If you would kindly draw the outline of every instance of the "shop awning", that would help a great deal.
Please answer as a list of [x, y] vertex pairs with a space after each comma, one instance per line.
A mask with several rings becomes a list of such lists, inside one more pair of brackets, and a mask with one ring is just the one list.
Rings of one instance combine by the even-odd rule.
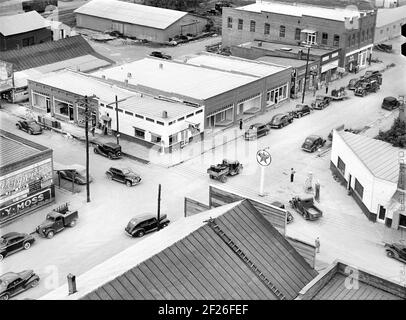
[[308, 29], [304, 29], [300, 32], [305, 33], [309, 33], [313, 34], [317, 32], [314, 30]]

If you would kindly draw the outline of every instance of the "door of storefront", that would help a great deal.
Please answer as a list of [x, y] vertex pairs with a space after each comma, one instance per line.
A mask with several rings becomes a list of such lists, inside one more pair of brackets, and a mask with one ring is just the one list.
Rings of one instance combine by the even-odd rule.
[[46, 112], [49, 113], [51, 112], [51, 107], [50, 98], [46, 98]]
[[74, 120], [74, 109], [72, 105], [69, 105], [68, 108], [69, 116], [69, 120], [72, 121]]
[[386, 208], [381, 205], [379, 205], [378, 210], [378, 219], [377, 219], [378, 221], [383, 223], [385, 222], [386, 212]]
[[189, 140], [188, 137], [188, 130], [185, 130], [181, 131], [181, 141], [183, 144], [187, 144]]

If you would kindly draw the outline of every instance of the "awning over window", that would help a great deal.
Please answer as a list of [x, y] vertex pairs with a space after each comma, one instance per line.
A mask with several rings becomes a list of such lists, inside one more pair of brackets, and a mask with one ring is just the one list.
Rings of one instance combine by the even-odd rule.
[[309, 33], [313, 34], [317, 32], [314, 30], [308, 29], [304, 29], [300, 32], [305, 33]]

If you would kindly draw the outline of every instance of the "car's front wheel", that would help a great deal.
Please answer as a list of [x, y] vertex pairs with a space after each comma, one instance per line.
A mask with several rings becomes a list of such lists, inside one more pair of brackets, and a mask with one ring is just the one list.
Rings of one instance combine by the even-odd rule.
[[76, 224], [76, 220], [72, 220], [70, 224], [69, 225], [70, 227], [74, 227]]
[[113, 159], [113, 154], [112, 153], [108, 153], [108, 157], [110, 160]]
[[33, 135], [33, 131], [30, 129], [29, 128], [28, 133], [31, 135]]
[[132, 185], [131, 181], [127, 180], [126, 182], [126, 186], [129, 187], [133, 186]]
[[9, 294], [5, 293], [7, 294], [5, 294], [1, 296], [0, 295], [0, 300], [9, 300]]
[[55, 233], [53, 232], [55, 231], [49, 231], [46, 235], [48, 239], [49, 239], [53, 238]]
[[386, 253], [388, 257], [393, 258], [395, 255], [394, 254], [391, 250], [387, 250]]
[[36, 287], [38, 285], [39, 281], [37, 280], [35, 280], [31, 282], [30, 285], [32, 288]]
[[97, 148], [94, 148], [93, 150], [95, 154], [98, 154], [98, 152]]
[[31, 247], [31, 246], [30, 242], [26, 242], [23, 246], [24, 249], [27, 250]]
[[0, 254], [0, 260], [1, 262], [4, 258], [4, 255], [2, 254]]
[[146, 234], [145, 233], [142, 229], [140, 232], [139, 230], [136, 234], [137, 237], [142, 237]]

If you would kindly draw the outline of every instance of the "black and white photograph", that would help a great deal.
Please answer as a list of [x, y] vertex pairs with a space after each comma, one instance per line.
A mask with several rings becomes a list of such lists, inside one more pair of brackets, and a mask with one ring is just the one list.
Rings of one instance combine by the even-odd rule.
[[137, 306], [154, 301], [145, 311], [154, 319], [214, 317], [238, 319], [278, 307], [278, 300], [406, 300], [406, 0], [0, 0], [0, 300], [72, 301], [131, 301]]

